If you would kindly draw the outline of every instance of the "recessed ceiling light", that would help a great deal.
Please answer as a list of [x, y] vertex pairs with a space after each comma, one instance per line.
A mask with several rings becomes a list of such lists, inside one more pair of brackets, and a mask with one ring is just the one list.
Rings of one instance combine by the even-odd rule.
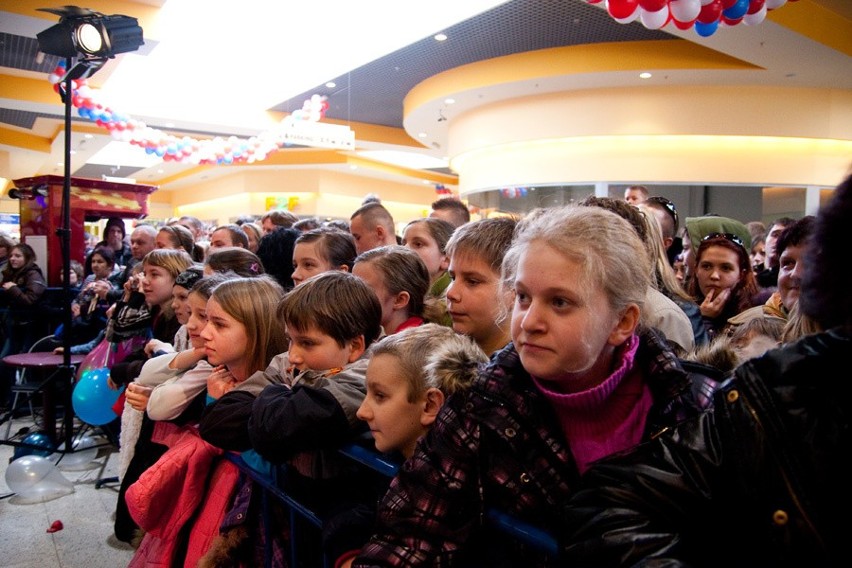
[[447, 35], [443, 33], [439, 33], [435, 35], [434, 38], [437, 41], [444, 41], [448, 39]]
[[164, 170], [162, 169], [158, 169], [157, 172], [159, 174], [163, 174], [164, 172]]
[[92, 139], [93, 137], [93, 135], [91, 134], [86, 134], [83, 136], [87, 139]]
[[425, 132], [421, 132], [417, 135], [421, 138], [425, 138], [429, 135]]
[[336, 83], [330, 81], [325, 84], [325, 86], [330, 89], [331, 89], [336, 87]]
[[68, 152], [72, 155], [75, 155], [77, 152], [74, 150], [70, 150], [70, 152]]
[[356, 170], [358, 167], [359, 166], [352, 164], [354, 165], [350, 165], [350, 169], [352, 170]]
[[639, 76], [642, 79], [648, 79], [652, 77], [652, 74], [648, 72], [642, 72], [644, 73], [640, 73]]
[[423, 183], [429, 185], [427, 184], [431, 184], [432, 183], [428, 180], [424, 180], [426, 179], [422, 180]]
[[454, 104], [456, 102], [455, 99], [451, 98], [448, 98], [444, 100], [444, 102], [445, 104], [450, 105]]
[[166, 128], [174, 128], [175, 126], [175, 124], [171, 122], [167, 122], [165, 125]]

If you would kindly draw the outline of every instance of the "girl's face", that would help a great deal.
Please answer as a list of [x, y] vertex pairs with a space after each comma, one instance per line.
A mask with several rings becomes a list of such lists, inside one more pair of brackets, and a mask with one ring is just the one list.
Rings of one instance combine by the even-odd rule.
[[112, 273], [112, 268], [100, 254], [92, 254], [91, 263], [92, 272], [98, 280], [99, 279], [107, 278]]
[[157, 233], [155, 241], [155, 245], [157, 249], [176, 249], [181, 248], [174, 241], [171, 233], [162, 230]]
[[258, 248], [258, 239], [256, 233], [250, 229], [244, 231], [248, 239], [248, 249], [252, 252], [256, 253]]
[[685, 285], [685, 264], [682, 258], [679, 256], [673, 264], [673, 268], [674, 274], [676, 278], [681, 285]]
[[186, 326], [191, 344], [193, 348], [201, 348], [205, 346], [205, 342], [201, 335], [202, 331], [208, 323], [207, 310], [207, 298], [198, 293], [190, 293], [187, 300], [187, 304], [189, 308], [189, 315]]
[[709, 246], [703, 253], [696, 265], [696, 276], [701, 294], [706, 297], [713, 290], [714, 296], [725, 289], [733, 289], [740, 281], [743, 275], [739, 267], [738, 255], [732, 250], [722, 246]]
[[293, 283], [297, 286], [312, 276], [335, 269], [330, 264], [320, 253], [317, 241], [308, 243], [297, 243], [294, 248], [293, 259], [294, 270], [292, 274]]
[[178, 321], [182, 325], [186, 325], [190, 315], [190, 307], [188, 301], [189, 291], [182, 286], [174, 285], [172, 289], [172, 298], [171, 307]]
[[203, 329], [200, 336], [205, 341], [205, 350], [209, 363], [214, 366], [225, 365], [235, 375], [240, 374], [246, 358], [246, 349], [248, 344], [246, 327], [240, 322], [227, 313], [214, 298], [210, 298], [206, 304], [207, 324]]
[[759, 243], [753, 247], [750, 257], [751, 263], [753, 268], [758, 269], [764, 266], [765, 261], [766, 257], [765, 248], [765, 243]]
[[357, 340], [347, 342], [344, 346], [340, 346], [334, 338], [314, 327], [305, 330], [301, 330], [288, 326], [287, 331], [289, 339], [289, 359], [292, 364], [301, 371], [309, 370], [318, 371], [340, 368], [358, 359], [363, 351], [363, 339], [361, 337], [359, 349]]
[[19, 269], [25, 265], [26, 261], [25, 257], [22, 251], [17, 248], [13, 248], [8, 258], [8, 262], [10, 266], [14, 269]]
[[72, 287], [77, 286], [80, 282], [77, 272], [73, 270], [69, 270], [69, 285]]
[[611, 372], [614, 349], [630, 336], [632, 329], [623, 338], [616, 328], [621, 319], [610, 307], [602, 286], [592, 285], [584, 276], [582, 267], [542, 241], [532, 241], [520, 258], [515, 281], [516, 297], [512, 314], [511, 335], [524, 367], [531, 375], [549, 382], [553, 388], [566, 393], [577, 392], [599, 385]]
[[402, 244], [417, 253], [426, 266], [430, 276], [430, 280], [433, 281], [442, 275], [447, 269], [449, 261], [446, 255], [442, 254], [436, 241], [428, 230], [426, 223], [420, 222], [408, 226], [405, 230], [403, 235]]
[[[352, 273], [363, 280], [376, 293], [382, 308], [382, 316], [381, 323], [384, 328], [391, 320], [394, 314], [395, 308], [395, 296], [389, 293], [385, 285], [383, 273], [375, 267], [372, 262], [359, 262], [354, 265]], [[394, 330], [385, 329], [385, 333], [393, 333]]]
[[145, 297], [146, 303], [150, 306], [166, 306], [172, 299], [172, 291], [175, 279], [166, 269], [162, 267], [145, 264], [143, 270], [143, 275], [141, 283], [141, 289]]
[[357, 412], [357, 417], [368, 424], [373, 435], [376, 448], [381, 452], [400, 451], [407, 457], [413, 455], [416, 442], [426, 431], [427, 427], [421, 424], [421, 416], [425, 402], [425, 395], [413, 402], [409, 402], [409, 382], [399, 373], [399, 360], [395, 355], [381, 354], [371, 358], [367, 370], [367, 393]]

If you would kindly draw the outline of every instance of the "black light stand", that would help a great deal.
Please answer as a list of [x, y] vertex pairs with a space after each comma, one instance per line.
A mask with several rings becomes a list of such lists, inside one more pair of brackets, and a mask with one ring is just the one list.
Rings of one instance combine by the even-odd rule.
[[[63, 296], [63, 362], [57, 369], [57, 379], [60, 386], [65, 388], [63, 426], [64, 449], [58, 451], [63, 454], [72, 452], [74, 413], [72, 404], [75, 368], [71, 364], [71, 328], [72, 322], [71, 307], [72, 297], [69, 279], [71, 255], [71, 140], [72, 82], [76, 79], [83, 79], [97, 72], [106, 62], [117, 54], [135, 51], [144, 44], [143, 31], [136, 18], [122, 15], [106, 15], [83, 8], [67, 5], [61, 8], [39, 8], [38, 10], [60, 15], [60, 22], [37, 34], [40, 52], [66, 58], [66, 72], [60, 80], [59, 89], [64, 106], [64, 178], [62, 198], [62, 225], [56, 232], [61, 241], [62, 256]], [[72, 66], [75, 57], [78, 61]]]
[[[74, 415], [72, 404], [74, 369], [71, 364], [71, 331], [72, 321], [71, 306], [72, 298], [69, 278], [71, 255], [70, 245], [71, 237], [70, 203], [71, 199], [71, 130], [72, 84], [71, 73], [67, 73], [64, 82], [64, 92], [60, 85], [60, 91], [64, 105], [64, 176], [62, 198], [62, 226], [57, 231], [61, 244], [63, 259], [62, 265], [63, 311], [63, 363], [58, 370], [60, 384], [65, 388], [65, 404], [63, 422], [64, 453], [73, 452], [73, 423]], [[72, 60], [69, 56], [66, 60], [66, 69], [71, 70]]]

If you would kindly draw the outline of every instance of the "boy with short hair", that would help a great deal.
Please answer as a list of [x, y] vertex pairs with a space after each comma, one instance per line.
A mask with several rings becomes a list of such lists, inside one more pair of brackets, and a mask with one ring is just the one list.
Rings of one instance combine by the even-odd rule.
[[363, 428], [355, 414], [366, 392], [365, 379], [369, 347], [381, 334], [381, 307], [375, 294], [362, 280], [348, 273], [333, 271], [315, 276], [289, 292], [278, 306], [278, 315], [285, 323], [290, 341], [289, 350], [274, 357], [265, 371], [256, 373], [207, 408], [200, 424], [200, 435], [210, 443], [227, 450], [244, 451], [253, 448], [274, 464], [286, 461], [302, 451], [320, 447], [335, 447]]
[[472, 338], [486, 354], [490, 355], [505, 346], [510, 340], [508, 315], [511, 303], [511, 297], [501, 284], [501, 267], [505, 253], [511, 244], [517, 220], [507, 217], [499, 217], [470, 222], [456, 229], [446, 246], [446, 253], [450, 260], [448, 270], [453, 281], [446, 290], [447, 307], [453, 321], [453, 329]]

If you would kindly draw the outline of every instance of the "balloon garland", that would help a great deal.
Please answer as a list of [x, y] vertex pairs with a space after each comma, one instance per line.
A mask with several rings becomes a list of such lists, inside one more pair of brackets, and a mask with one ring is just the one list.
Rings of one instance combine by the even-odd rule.
[[[148, 126], [144, 123], [112, 108], [102, 100], [99, 90], [89, 87], [87, 80], [72, 80], [71, 102], [80, 117], [93, 121], [99, 126], [109, 131], [114, 139], [128, 142], [144, 149], [147, 154], [160, 156], [164, 161], [197, 164], [237, 164], [261, 161], [280, 148], [289, 145], [282, 135], [284, 129], [297, 121], [317, 122], [325, 116], [328, 104], [325, 96], [315, 95], [305, 101], [302, 108], [295, 111], [281, 121], [280, 128], [269, 130], [246, 139], [231, 136], [227, 138], [198, 139], [187, 136], [179, 137]], [[62, 79], [67, 70], [63, 60], [47, 78], [58, 93]]]
[[799, 0], [584, 0], [589, 4], [597, 4], [604, 2], [608, 12], [618, 23], [625, 24], [638, 20], [648, 29], [656, 30], [670, 24], [682, 30], [693, 28], [698, 35], [705, 37], [713, 35], [720, 26], [734, 26], [741, 23], [748, 26], [758, 25], [764, 20], [768, 11], [779, 8], [788, 2], [795, 2]]

